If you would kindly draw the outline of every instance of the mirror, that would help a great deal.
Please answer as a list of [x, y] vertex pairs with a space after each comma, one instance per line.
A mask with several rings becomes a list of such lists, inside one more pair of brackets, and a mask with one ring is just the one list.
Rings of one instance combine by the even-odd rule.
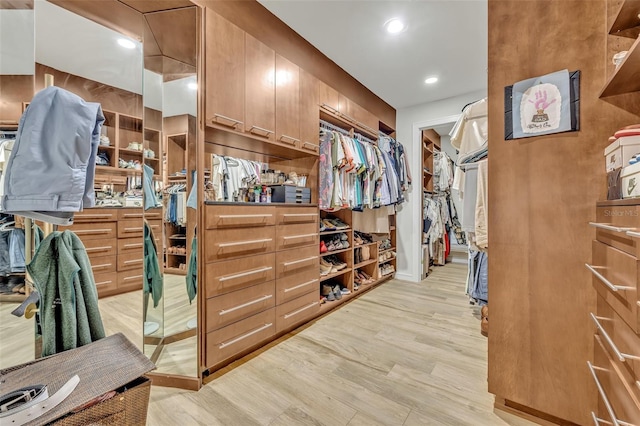
[[[106, 334], [121, 332], [142, 349], [142, 247], [142, 175], [144, 130], [142, 93], [143, 73], [142, 42], [129, 37], [47, 1], [36, 1], [28, 11], [33, 17], [25, 19], [25, 28], [30, 28], [31, 36], [4, 23], [18, 21], [18, 16], [6, 18], [12, 11], [0, 10], [1, 27], [0, 94], [0, 119], [15, 121], [36, 92], [45, 87], [45, 73], [52, 76], [54, 85], [76, 94], [86, 101], [100, 103], [105, 117], [97, 155], [95, 176], [96, 208], [77, 213], [70, 229], [78, 235], [86, 248], [99, 296], [98, 303]], [[4, 367], [26, 362], [39, 356], [37, 335], [34, 348], [34, 321], [9, 315], [18, 303], [0, 303], [0, 338], [1, 342], [0, 366]], [[25, 82], [20, 90], [10, 81], [17, 78], [15, 70], [6, 71], [5, 65], [21, 62], [9, 48], [28, 41], [30, 37], [34, 45], [31, 61], [32, 72], [31, 83]], [[22, 0], [8, 3], [29, 3]], [[5, 328], [5, 324], [11, 324], [11, 329]]]
[[[24, 107], [23, 103], [31, 99], [34, 92], [35, 56], [34, 23], [35, 18], [32, 2], [3, 2], [0, 6], [0, 172], [5, 165], [9, 150], [8, 143], [14, 139], [20, 117]], [[26, 297], [24, 265], [20, 267], [12, 267], [8, 254], [8, 241], [18, 233], [25, 233], [20, 229], [8, 224], [14, 220], [13, 216], [0, 214], [0, 240], [2, 244], [0, 248], [0, 319], [0, 369], [34, 359], [35, 350], [34, 341], [34, 321], [10, 314]]]
[[[146, 258], [154, 249], [145, 252], [145, 282], [154, 283], [163, 289], [154, 292], [151, 285], [149, 301], [146, 308], [144, 351], [157, 366], [156, 373], [184, 376], [197, 377], [197, 305], [195, 280], [190, 279], [196, 267], [194, 244], [197, 220], [197, 203], [192, 192], [195, 188], [197, 117], [197, 80], [196, 75], [197, 19], [198, 7], [182, 8], [144, 14], [145, 26], [144, 37], [145, 161], [146, 178], [151, 182], [145, 192], [145, 219], [155, 236], [157, 260]], [[167, 27], [172, 28], [171, 37], [166, 36]], [[159, 273], [155, 275], [156, 265], [159, 265]]]

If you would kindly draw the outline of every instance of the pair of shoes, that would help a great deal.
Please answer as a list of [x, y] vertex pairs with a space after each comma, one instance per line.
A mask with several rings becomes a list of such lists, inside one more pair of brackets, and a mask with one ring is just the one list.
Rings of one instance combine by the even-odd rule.
[[349, 248], [350, 246], [347, 235], [343, 233], [336, 235], [329, 241], [325, 243], [328, 251], [333, 251], [345, 249]]
[[370, 284], [374, 282], [374, 279], [363, 271], [361, 270], [356, 270], [354, 273], [354, 282], [355, 282], [360, 285], [365, 284]]
[[355, 248], [354, 253], [354, 264], [359, 264], [363, 262], [362, 255], [362, 248], [358, 247], [359, 248]]
[[322, 221], [326, 228], [326, 230], [339, 230], [348, 229], [349, 225], [336, 218], [326, 218], [322, 220]]
[[358, 241], [358, 244], [368, 244], [373, 242], [373, 237], [369, 234], [358, 231], [354, 231], [354, 241]]
[[334, 255], [330, 256], [327, 256], [323, 258], [321, 262], [323, 261], [326, 262], [331, 265], [331, 266], [336, 268], [336, 272], [344, 269], [347, 267], [347, 263], [341, 261]]
[[334, 285], [326, 283], [321, 285], [321, 294], [327, 301], [331, 301], [340, 300], [342, 297], [341, 287], [338, 284]]
[[321, 231], [329, 231], [336, 230], [336, 228], [335, 226], [332, 222], [327, 219], [323, 219], [321, 220], [320, 221]]
[[382, 277], [393, 274], [395, 272], [395, 268], [391, 264], [387, 263], [383, 265], [380, 265], [379, 268], [380, 276]]
[[338, 270], [337, 266], [332, 263], [324, 259], [326, 258], [321, 258], [320, 263], [320, 272], [322, 276], [325, 276], [334, 273], [338, 272]]
[[383, 253], [379, 257], [379, 262], [381, 262], [381, 263], [392, 259], [395, 258], [395, 252], [391, 251]]
[[389, 239], [385, 239], [381, 241], [379, 247], [379, 251], [381, 251], [386, 250], [391, 248], [391, 240]]

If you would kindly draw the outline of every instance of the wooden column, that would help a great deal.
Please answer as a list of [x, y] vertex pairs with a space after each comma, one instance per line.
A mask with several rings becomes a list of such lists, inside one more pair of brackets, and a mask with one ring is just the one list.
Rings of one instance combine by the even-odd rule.
[[[590, 260], [593, 232], [587, 223], [595, 218], [595, 201], [605, 199], [606, 179], [603, 154], [609, 135], [622, 126], [638, 122], [638, 117], [599, 99], [599, 94], [605, 83], [606, 51], [606, 4], [604, 0], [582, 1], [512, 1], [488, 0], [489, 34], [488, 40], [489, 146], [489, 288], [491, 311], [489, 339], [489, 391], [506, 400], [506, 406], [518, 404], [542, 417], [548, 415], [580, 424], [591, 424], [590, 411], [596, 404], [596, 390], [586, 365], [593, 352], [593, 328], [588, 315], [595, 307], [595, 293], [590, 276], [584, 264]], [[511, 141], [504, 141], [504, 87], [521, 80], [565, 69], [582, 71], [580, 131]]]

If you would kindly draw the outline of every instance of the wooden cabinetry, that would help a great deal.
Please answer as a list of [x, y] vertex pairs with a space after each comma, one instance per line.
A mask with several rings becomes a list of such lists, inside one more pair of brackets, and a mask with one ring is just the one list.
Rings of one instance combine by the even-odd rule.
[[[236, 206], [214, 205], [205, 205], [205, 268], [204, 277], [206, 301], [204, 314], [206, 329], [205, 359], [207, 368], [215, 369], [246, 353], [254, 347], [274, 338], [278, 334], [287, 331], [318, 313], [318, 216], [315, 207], [296, 207], [248, 205], [240, 213]], [[296, 241], [291, 248], [285, 241]]]
[[276, 140], [284, 144], [299, 148], [301, 147], [300, 133], [300, 74], [299, 69], [296, 65], [279, 55], [276, 55], [275, 91], [276, 109]]
[[275, 51], [245, 32], [245, 132], [270, 141], [275, 141]]
[[91, 265], [99, 297], [103, 297], [141, 289], [143, 280], [142, 208], [91, 208], [74, 214], [74, 224], [67, 228], [77, 234], [85, 246]]
[[244, 107], [245, 93], [245, 33], [241, 29], [211, 10], [207, 8], [205, 17], [206, 27], [206, 41], [205, 45], [206, 55], [205, 63], [206, 69], [205, 83], [206, 87], [206, 108], [205, 112], [207, 124], [220, 125], [240, 132], [244, 131], [244, 122], [245, 111]]
[[433, 193], [434, 160], [434, 154], [440, 151], [440, 135], [432, 129], [427, 129], [422, 131], [422, 165], [423, 187], [423, 192]]
[[640, 265], [638, 249], [640, 242], [640, 218], [637, 214], [640, 207], [640, 202], [636, 200], [598, 203], [596, 210], [598, 221], [591, 224], [596, 227], [596, 238], [592, 244], [592, 264], [587, 266], [593, 276], [593, 285], [597, 292], [596, 312], [590, 312], [590, 318], [596, 330], [593, 358], [588, 361], [588, 367], [598, 391], [598, 405], [592, 407], [592, 416], [602, 423], [623, 424], [640, 424], [640, 341], [638, 284], [640, 277]]
[[301, 149], [315, 154], [319, 153], [318, 132], [319, 104], [319, 80], [304, 70], [300, 69], [299, 74], [299, 103], [300, 144]]

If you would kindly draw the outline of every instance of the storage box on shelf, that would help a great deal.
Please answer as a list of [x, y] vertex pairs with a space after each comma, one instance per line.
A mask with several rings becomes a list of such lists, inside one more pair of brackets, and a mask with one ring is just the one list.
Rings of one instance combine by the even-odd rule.
[[603, 201], [598, 203], [596, 209], [596, 222], [591, 223], [596, 229], [596, 237], [592, 244], [592, 264], [585, 265], [593, 274], [593, 285], [597, 292], [596, 312], [591, 313], [590, 318], [596, 330], [593, 359], [588, 362], [588, 367], [598, 390], [598, 406], [593, 408], [593, 416], [607, 422], [633, 424], [639, 424], [640, 420], [640, 338], [640, 304], [637, 287], [640, 280], [640, 208], [640, 200]]

